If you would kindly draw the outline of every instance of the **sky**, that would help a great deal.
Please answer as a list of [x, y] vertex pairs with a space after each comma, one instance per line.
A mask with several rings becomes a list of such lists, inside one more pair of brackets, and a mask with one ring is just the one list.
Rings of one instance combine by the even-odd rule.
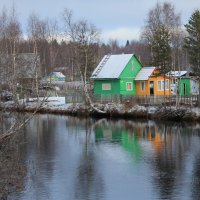
[[[75, 20], [84, 19], [93, 24], [101, 31], [101, 40], [106, 43], [110, 40], [118, 40], [120, 44], [126, 43], [127, 40], [139, 40], [140, 31], [141, 31], [145, 24], [149, 10], [155, 7], [157, 2], [164, 2], [164, 0], [0, 0], [0, 10], [4, 8], [10, 9], [13, 4], [16, 9], [19, 19], [22, 24], [24, 31], [27, 23], [28, 18], [33, 12], [43, 19], [47, 18], [61, 20], [62, 22], [62, 13], [65, 8], [72, 10]], [[182, 24], [187, 24], [191, 15], [195, 9], [200, 9], [200, 0], [172, 0], [170, 1], [166, 1], [172, 3], [175, 7], [175, 12], [181, 14], [181, 18]]]

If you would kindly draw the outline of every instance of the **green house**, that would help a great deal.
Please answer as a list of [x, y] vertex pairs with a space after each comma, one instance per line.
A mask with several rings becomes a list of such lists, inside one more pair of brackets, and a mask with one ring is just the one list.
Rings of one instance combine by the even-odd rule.
[[136, 83], [134, 79], [135, 77], [142, 67], [142, 65], [135, 55], [133, 54], [121, 54], [117, 55], [105, 55], [92, 74], [91, 79], [93, 79], [94, 83], [94, 94], [104, 94], [102, 95], [111, 94], [119, 94], [126, 95], [131, 94], [135, 95], [136, 93]]
[[178, 93], [182, 96], [184, 96], [197, 95], [199, 92], [199, 86], [198, 81], [194, 79], [191, 77], [183, 77], [179, 79], [178, 89]]

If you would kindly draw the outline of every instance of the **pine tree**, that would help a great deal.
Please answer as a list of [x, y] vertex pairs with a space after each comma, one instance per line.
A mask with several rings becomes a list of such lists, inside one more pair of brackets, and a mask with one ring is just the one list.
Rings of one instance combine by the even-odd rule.
[[163, 24], [156, 29], [155, 30], [153, 34], [153, 38], [151, 44], [152, 56], [153, 64], [156, 66], [158, 66], [158, 74], [156, 75], [160, 75], [164, 76], [164, 107], [166, 108], [165, 98], [166, 94], [165, 95], [166, 81], [166, 73], [168, 73], [171, 69], [171, 56], [170, 39], [170, 35], [168, 30]]
[[[199, 86], [200, 84], [200, 11], [198, 10], [194, 11], [194, 12], [190, 18], [189, 22], [185, 26], [188, 33], [188, 35], [185, 39], [185, 47], [188, 51], [189, 57], [189, 61], [191, 65], [191, 67], [196, 76], [199, 78]], [[199, 93], [198, 106], [200, 106], [200, 86], [199, 89]]]
[[129, 46], [130, 44], [129, 40], [127, 40], [125, 47]]
[[192, 15], [189, 21], [185, 26], [188, 33], [188, 35], [185, 39], [185, 47], [188, 51], [190, 63], [193, 71], [200, 79], [200, 10], [196, 10]]
[[170, 36], [168, 30], [163, 26], [161, 26], [155, 30], [153, 34], [153, 38], [151, 46], [152, 54], [152, 58], [153, 64], [159, 68], [159, 75], [164, 75], [171, 70], [171, 55], [170, 40]]

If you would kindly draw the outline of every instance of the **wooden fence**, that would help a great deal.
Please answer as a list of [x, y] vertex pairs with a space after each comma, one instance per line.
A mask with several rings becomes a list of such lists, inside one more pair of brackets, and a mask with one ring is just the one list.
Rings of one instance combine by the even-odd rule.
[[181, 105], [185, 105], [192, 106], [197, 105], [198, 100], [198, 96], [197, 95], [185, 96], [177, 96], [173, 95], [169, 96], [155, 96], [147, 95], [143, 96], [133, 95], [95, 95], [93, 96], [93, 100], [94, 102], [105, 103], [112, 103], [110, 102], [117, 103], [122, 103], [129, 102], [134, 104], [143, 105], [157, 105], [155, 106], [162, 105], [177, 105], [177, 104]]
[[[153, 105], [157, 106], [161, 105], [178, 105], [176, 104], [183, 105], [193, 106], [197, 105], [198, 99], [198, 95], [184, 96], [177, 96], [173, 95], [167, 96], [159, 96], [147, 95], [143, 96], [133, 95], [118, 95], [120, 94], [115, 95], [111, 95], [95, 94], [95, 96], [91, 90], [90, 92], [90, 96], [93, 102], [96, 103], [124, 103], [128, 102], [134, 105], [135, 104], [148, 106], [149, 105]], [[56, 91], [54, 90], [45, 91], [46, 96], [65, 96], [66, 102], [67, 103], [82, 103], [85, 101], [85, 97], [83, 92], [83, 88], [82, 91], [80, 88], [76, 90], [74, 89], [69, 89], [65, 90]], [[43, 90], [40, 92], [44, 92]]]

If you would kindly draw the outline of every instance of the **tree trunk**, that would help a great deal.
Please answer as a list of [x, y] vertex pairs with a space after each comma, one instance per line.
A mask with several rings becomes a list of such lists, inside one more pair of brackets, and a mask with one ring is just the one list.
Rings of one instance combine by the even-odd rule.
[[166, 110], [166, 77], [164, 73], [164, 107]]

